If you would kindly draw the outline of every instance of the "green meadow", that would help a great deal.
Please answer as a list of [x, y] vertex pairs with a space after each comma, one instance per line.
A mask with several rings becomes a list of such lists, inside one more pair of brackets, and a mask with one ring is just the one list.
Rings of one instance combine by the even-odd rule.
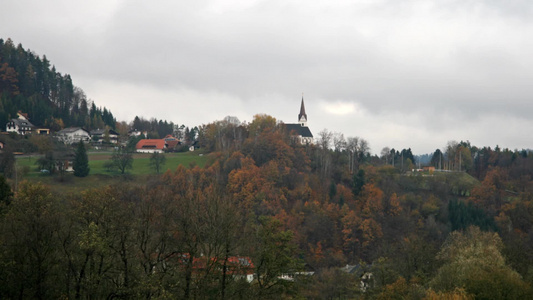
[[[90, 171], [89, 176], [82, 178], [75, 177], [71, 174], [67, 174], [62, 178], [57, 174], [53, 175], [43, 174], [39, 171], [36, 162], [40, 156], [25, 156], [17, 157], [16, 163], [20, 174], [17, 179], [20, 181], [24, 179], [37, 182], [41, 182], [47, 185], [54, 186], [65, 192], [76, 189], [84, 189], [114, 184], [133, 183], [145, 183], [156, 174], [155, 170], [150, 165], [150, 158], [151, 154], [139, 153], [133, 154], [133, 167], [127, 170], [125, 175], [117, 171], [109, 171], [104, 167], [106, 162], [110, 161], [112, 152], [104, 152], [90, 151], [88, 152]], [[166, 161], [162, 167], [160, 173], [164, 173], [167, 170], [174, 170], [180, 165], [187, 167], [197, 166], [202, 167], [206, 164], [209, 156], [199, 151], [193, 152], [171, 153], [165, 153]]]
[[[167, 169], [174, 170], [180, 165], [187, 167], [194, 166], [204, 167], [208, 157], [199, 152], [182, 152], [180, 153], [167, 153], [163, 154], [166, 158], [165, 164], [162, 167], [161, 173], [164, 173]], [[128, 170], [127, 173], [133, 175], [143, 175], [156, 174], [155, 170], [150, 165], [150, 156], [153, 154], [143, 153], [137, 153], [133, 155], [133, 168]], [[119, 174], [119, 172], [108, 172], [105, 167], [105, 163], [111, 160], [111, 153], [90, 152], [88, 155], [89, 157], [90, 174]]]

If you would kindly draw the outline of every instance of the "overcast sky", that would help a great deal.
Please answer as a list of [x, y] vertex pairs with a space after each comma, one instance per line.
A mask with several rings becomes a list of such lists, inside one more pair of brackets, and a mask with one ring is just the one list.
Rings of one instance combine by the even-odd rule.
[[74, 1], [70, 0], [2, 0], [0, 7], [0, 36], [48, 58], [59, 72], [71, 74], [75, 85], [81, 87], [97, 105], [108, 107], [119, 120], [132, 121], [135, 116], [162, 119], [189, 126], [205, 124], [231, 115], [250, 122], [255, 114], [265, 113], [287, 123], [296, 122], [303, 91], [310, 129], [315, 135], [324, 129], [367, 139], [373, 153], [379, 153], [384, 146], [399, 149], [411, 147], [415, 154], [428, 153], [445, 146], [449, 140], [468, 140], [474, 145], [515, 149], [532, 148], [533, 102], [533, 1], [523, 0], [318, 1], [260, 0], [129, 1], [111, 0]]

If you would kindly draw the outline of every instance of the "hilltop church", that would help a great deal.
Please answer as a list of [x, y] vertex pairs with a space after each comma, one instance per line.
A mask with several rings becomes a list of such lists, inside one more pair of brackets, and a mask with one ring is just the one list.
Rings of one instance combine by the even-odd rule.
[[307, 115], [305, 111], [305, 108], [303, 96], [302, 97], [300, 112], [298, 116], [298, 123], [285, 124], [287, 130], [294, 138], [298, 140], [299, 143], [304, 144], [313, 144], [313, 136], [307, 124]]

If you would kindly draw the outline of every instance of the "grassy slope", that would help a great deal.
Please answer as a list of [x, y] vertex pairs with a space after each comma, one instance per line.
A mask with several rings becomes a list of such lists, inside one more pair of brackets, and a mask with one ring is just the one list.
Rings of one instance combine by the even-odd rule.
[[[188, 167], [193, 164], [203, 167], [207, 160], [207, 155], [199, 156], [200, 153], [196, 152], [185, 152], [181, 153], [170, 153], [164, 154], [166, 158], [166, 161], [161, 172], [162, 174], [168, 169], [173, 170], [177, 168], [177, 166], [182, 165]], [[129, 174], [136, 175], [140, 175], [155, 174], [155, 171], [150, 166], [150, 158], [151, 154], [140, 154], [134, 154], [133, 168], [127, 171]], [[91, 174], [119, 174], [117, 173], [110, 173], [105, 170], [104, 165], [111, 157], [111, 154], [89, 153], [89, 165], [91, 169]]]
[[400, 178], [400, 185], [407, 190], [431, 190], [436, 182], [446, 183], [450, 188], [449, 192], [457, 196], [469, 196], [472, 189], [479, 184], [478, 180], [465, 172], [435, 172], [431, 174], [427, 173], [415, 173], [408, 176], [403, 176], [403, 180]]
[[[89, 156], [90, 176], [83, 178], [77, 178], [71, 174], [67, 174], [63, 181], [59, 181], [57, 176], [50, 176], [40, 174], [35, 163], [39, 157], [17, 157], [17, 167], [25, 167], [29, 171], [22, 179], [43, 183], [50, 186], [55, 190], [63, 192], [73, 192], [76, 190], [84, 190], [89, 188], [117, 184], [130, 183], [134, 184], [137, 183], [141, 184], [145, 182], [156, 173], [149, 165], [151, 154], [134, 154], [133, 168], [127, 171], [128, 176], [123, 176], [117, 172], [107, 172], [103, 166], [105, 162], [110, 159], [112, 153], [98, 152], [90, 152]], [[170, 153], [164, 154], [166, 158], [166, 162], [161, 173], [164, 173], [167, 169], [174, 170], [180, 165], [187, 167], [193, 165], [197, 165], [203, 167], [208, 159], [208, 155], [204, 155], [200, 156], [201, 152], [185, 152], [183, 153]]]

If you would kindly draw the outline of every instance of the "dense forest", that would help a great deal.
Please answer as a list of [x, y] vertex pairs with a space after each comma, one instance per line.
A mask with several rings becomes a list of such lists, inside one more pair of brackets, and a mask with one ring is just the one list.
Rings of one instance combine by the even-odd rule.
[[115, 128], [116, 121], [112, 113], [106, 108], [98, 108], [93, 101], [88, 100], [82, 88], [74, 86], [70, 75], [57, 72], [55, 68], [45, 56], [41, 57], [29, 50], [25, 50], [21, 44], [15, 46], [11, 39], [4, 40], [0, 38], [0, 124], [5, 125], [9, 119], [17, 117], [17, 112], [21, 111], [29, 114], [31, 122], [37, 126], [46, 127], [56, 131], [68, 126], [76, 126], [91, 129], [103, 128], [107, 126]]
[[[299, 145], [275, 118], [258, 114], [250, 124], [241, 124], [228, 119], [200, 126], [198, 139], [209, 152], [210, 162], [203, 168], [182, 166], [153, 178], [141, 186], [128, 183], [69, 194], [57, 193], [38, 183], [24, 183], [12, 194], [7, 183], [1, 183], [0, 236], [0, 298], [51, 298], [195, 299], [444, 299], [523, 299], [532, 297], [533, 267], [533, 185], [531, 179], [533, 154], [529, 152], [473, 147], [468, 142], [448, 143], [447, 149], [436, 154], [435, 162], [447, 166], [447, 172], [412, 172], [408, 148], [401, 151], [385, 149], [382, 156], [371, 155], [365, 139], [324, 131], [318, 133], [314, 145]], [[249, 274], [256, 275], [251, 283], [244, 278]]]

